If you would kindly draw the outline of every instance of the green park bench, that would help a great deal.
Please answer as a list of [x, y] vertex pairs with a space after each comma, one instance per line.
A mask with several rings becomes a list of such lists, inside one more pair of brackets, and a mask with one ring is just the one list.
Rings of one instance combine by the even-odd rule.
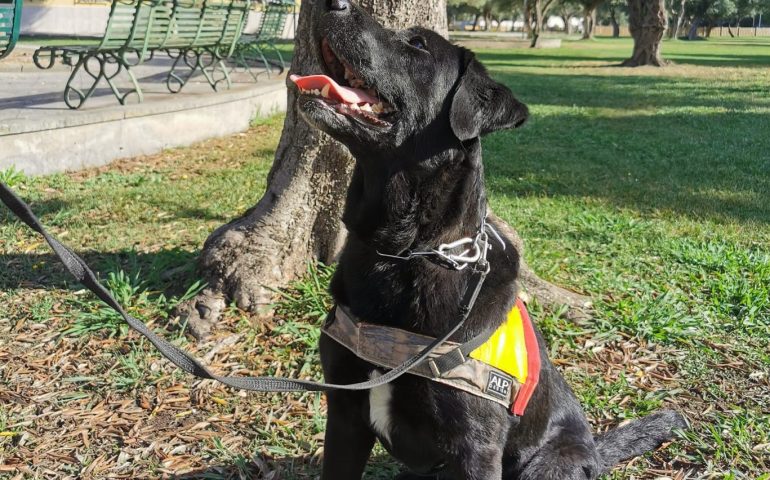
[[[234, 56], [238, 65], [246, 69], [256, 81], [257, 75], [250, 66], [249, 61], [261, 62], [265, 67], [268, 78], [270, 78], [272, 66], [277, 66], [281, 74], [285, 69], [285, 63], [280, 51], [277, 47], [275, 42], [281, 38], [288, 18], [295, 12], [295, 3], [291, 0], [270, 0], [264, 5], [259, 25], [255, 33], [242, 36], [236, 47]], [[269, 51], [275, 52], [278, 62], [270, 61], [264, 54]]]
[[[246, 22], [250, 6], [249, 0], [225, 0], [219, 1], [207, 0], [201, 4], [192, 2], [186, 5], [179, 1], [175, 7], [173, 26], [169, 31], [169, 36], [159, 45], [158, 49], [163, 49], [175, 60], [166, 82], [169, 92], [178, 93], [197, 70], [201, 71], [211, 86], [216, 90], [221, 82], [225, 81], [229, 89], [231, 82], [228, 68], [224, 60], [232, 55]], [[186, 76], [177, 71], [182, 62], [189, 70]], [[217, 67], [221, 73], [221, 78], [215, 79]]]
[[9, 2], [0, 0], [0, 60], [11, 53], [18, 39], [20, 28], [21, 20], [22, 0], [12, 0]]
[[[74, 68], [64, 89], [64, 100], [69, 108], [78, 109], [91, 97], [101, 80], [105, 80], [120, 103], [125, 105], [128, 95], [136, 94], [140, 103], [143, 99], [143, 92], [131, 68], [153, 58], [156, 51], [166, 51], [174, 61], [166, 81], [169, 92], [179, 92], [196, 71], [200, 70], [215, 91], [223, 79], [229, 87], [231, 83], [227, 68], [223, 60], [231, 54], [244, 26], [250, 5], [250, 0], [113, 0], [105, 32], [100, 41], [94, 45], [52, 46], [42, 47], [35, 52], [33, 59], [38, 68], [50, 69], [58, 59]], [[124, 70], [132, 82], [132, 88], [125, 92], [120, 91], [114, 80]], [[75, 80], [82, 71], [91, 84], [85, 91], [75, 86]], [[184, 76], [176, 72], [182, 59], [190, 71]], [[223, 78], [215, 80], [217, 66], [223, 71]]]

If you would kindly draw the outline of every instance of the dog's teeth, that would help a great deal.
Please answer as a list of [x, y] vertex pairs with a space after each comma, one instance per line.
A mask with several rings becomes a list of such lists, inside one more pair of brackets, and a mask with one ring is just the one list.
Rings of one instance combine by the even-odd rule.
[[372, 110], [373, 112], [378, 114], [383, 112], [383, 105], [381, 102], [372, 106]]
[[360, 108], [362, 111], [369, 112], [373, 112], [372, 107], [370, 104], [366, 103], [362, 105], [361, 104]]
[[360, 109], [359, 105], [354, 103], [355, 104], [350, 104], [350, 108], [354, 110], [360, 110]]
[[329, 97], [330, 85], [328, 84], [326, 84], [321, 91], [321, 96], [324, 97], [328, 98]]

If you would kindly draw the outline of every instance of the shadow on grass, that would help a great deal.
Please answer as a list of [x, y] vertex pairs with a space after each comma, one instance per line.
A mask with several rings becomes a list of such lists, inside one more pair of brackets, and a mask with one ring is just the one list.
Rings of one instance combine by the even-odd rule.
[[[172, 249], [149, 253], [141, 253], [131, 250], [107, 253], [77, 252], [102, 280], [111, 272], [124, 271], [129, 277], [138, 279], [144, 290], [163, 293], [167, 296], [181, 295], [193, 280], [196, 270], [197, 252], [191, 252], [180, 249]], [[10, 290], [22, 288], [68, 289], [78, 285], [55, 254], [25, 254], [0, 254], [0, 290]]]
[[675, 53], [663, 56], [679, 64], [688, 64], [704, 66], [721, 67], [750, 67], [765, 68], [770, 67], [770, 55], [752, 55], [728, 53], [716, 53], [712, 54], [702, 53], [693, 54]]
[[[270, 478], [276, 480], [314, 480], [318, 478], [321, 472], [321, 466], [319, 461], [309, 456], [300, 456], [298, 457], [288, 457], [264, 462], [263, 469], [258, 468], [253, 462], [245, 461], [241, 464], [234, 464], [213, 465], [205, 469], [174, 477], [179, 480], [233, 480], [243, 478], [249, 478], [255, 480]], [[370, 458], [363, 479], [368, 480], [390, 480], [402, 470], [395, 460], [387, 455], [375, 455]]]
[[770, 91], [758, 82], [753, 85], [746, 81], [740, 89], [733, 83], [695, 79], [687, 77], [658, 77], [639, 75], [610, 76], [606, 75], [557, 75], [545, 73], [512, 72], [498, 72], [494, 70], [497, 64], [491, 63], [491, 67], [494, 77], [508, 86], [524, 103], [570, 107], [586, 107], [624, 109], [631, 108], [644, 108], [701, 107], [728, 108], [732, 110], [751, 109], [764, 106], [770, 107]]
[[[608, 62], [607, 66], [618, 65], [629, 56], [609, 51], [595, 50], [580, 50], [585, 53], [581, 55], [564, 55], [562, 50], [555, 51], [551, 54], [542, 54], [528, 53], [532, 50], [523, 50], [520, 52], [513, 50], [508, 50], [500, 52], [491, 52], [487, 51], [478, 53], [478, 57], [487, 65], [537, 67], [551, 66], [561, 68], [569, 67], [575, 65], [565, 65], [565, 62]], [[548, 65], [541, 65], [544, 63]]]
[[[567, 50], [556, 50], [550, 53], [533, 53], [529, 50], [509, 50], [498, 52], [485, 51], [478, 54], [485, 64], [492, 66], [552, 68], [579, 67], [584, 68], [596, 65], [580, 65], [585, 62], [604, 62], [606, 67], [619, 67], [622, 62], [630, 56], [630, 46], [628, 51], [624, 52], [611, 49], [588, 49], [575, 52]], [[753, 67], [762, 68], [770, 66], [770, 44], [751, 44], [724, 43], [716, 45], [710, 42], [703, 45], [702, 51], [683, 53], [664, 48], [663, 57], [667, 60], [680, 64], [719, 67]], [[725, 50], [731, 47], [735, 48], [754, 47], [764, 47], [764, 50], [737, 53]]]
[[676, 113], [660, 115], [626, 115], [621, 111], [617, 117], [575, 113], [534, 116], [529, 125], [519, 131], [493, 135], [485, 141], [485, 160], [488, 185], [493, 194], [508, 196], [581, 197], [600, 199], [624, 208], [635, 209], [642, 212], [669, 211], [698, 218], [770, 223], [770, 138], [761, 133], [770, 131], [770, 118], [765, 114], [740, 112], [718, 113]]

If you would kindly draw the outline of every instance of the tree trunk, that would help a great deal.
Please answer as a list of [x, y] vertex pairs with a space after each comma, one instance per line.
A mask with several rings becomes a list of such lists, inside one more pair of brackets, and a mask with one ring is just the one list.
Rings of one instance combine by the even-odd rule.
[[694, 18], [691, 24], [688, 34], [688, 40], [696, 40], [698, 36], [697, 33], [698, 28], [700, 23], [700, 19], [696, 18]]
[[675, 39], [679, 38], [681, 30], [684, 20], [685, 16], [685, 12], [686, 0], [681, 0], [680, 5], [679, 13], [678, 13], [676, 25], [673, 34], [673, 38]]
[[572, 33], [572, 27], [570, 22], [571, 18], [571, 16], [566, 15], [568, 16], [561, 16], [563, 23], [564, 21], [565, 27], [565, 34], [567, 35], [571, 35]]
[[[181, 306], [176, 312], [186, 320], [194, 336], [205, 337], [224, 309], [226, 300], [234, 301], [239, 308], [268, 315], [275, 288], [283, 285], [305, 272], [309, 261], [334, 262], [344, 242], [345, 231], [340, 221], [346, 191], [352, 169], [353, 161], [347, 149], [326, 135], [306, 124], [297, 110], [294, 91], [289, 88], [287, 112], [282, 135], [268, 179], [267, 191], [259, 202], [241, 217], [219, 228], [207, 239], [200, 257], [201, 271], [210, 286], [201, 295]], [[417, 23], [447, 35], [445, 0], [359, 0], [360, 4], [388, 27], [403, 28]], [[320, 71], [314, 52], [310, 25], [312, 2], [302, 2], [295, 44], [295, 52], [290, 72], [305, 75]], [[585, 298], [554, 287], [553, 292], [560, 304], [568, 304], [579, 318], [583, 316], [589, 304]], [[521, 277], [527, 279], [528, 289], [547, 303], [552, 300], [540, 291], [547, 284], [526, 270]]]
[[661, 42], [666, 29], [667, 22], [665, 5], [663, 0], [628, 0], [629, 14], [629, 28], [634, 41], [634, 49], [631, 58], [624, 61], [622, 65], [631, 67], [647, 65], [656, 66], [664, 66], [667, 62], [661, 57]]
[[545, 15], [552, 2], [551, 0], [533, 0], [532, 6], [534, 17], [533, 27], [530, 48], [536, 48], [546, 20]]
[[585, 40], [592, 38], [592, 29], [590, 12], [586, 10], [583, 15], [583, 30], [581, 38]]
[[534, 37], [533, 24], [533, 9], [533, 0], [523, 0], [523, 9], [524, 23], [524, 27], [527, 37], [531, 39]]
[[616, 15], [616, 11], [614, 6], [610, 5], [609, 9], [610, 11], [610, 20], [612, 27], [612, 34], [613, 38], [619, 38], [620, 34], [620, 26], [617, 20]]
[[481, 15], [479, 14], [478, 13], [475, 17], [472, 29], [472, 31], [476, 31], [478, 23], [478, 21]]
[[585, 6], [584, 11], [584, 26], [583, 30], [582, 39], [593, 39], [594, 35], [594, 29], [596, 22], [596, 11], [598, 7], [598, 3], [593, 3]]
[[532, 25], [531, 38], [530, 48], [536, 48], [538, 45], [538, 41], [541, 33], [542, 27], [541, 10], [542, 12], [542, 0], [534, 0], [532, 7], [534, 16]]

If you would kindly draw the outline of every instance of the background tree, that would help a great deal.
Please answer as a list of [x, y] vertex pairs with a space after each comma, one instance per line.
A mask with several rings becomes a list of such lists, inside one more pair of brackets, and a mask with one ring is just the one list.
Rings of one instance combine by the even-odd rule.
[[[239, 218], [215, 230], [206, 241], [200, 256], [200, 269], [209, 286], [197, 297], [184, 305], [177, 313], [185, 318], [194, 334], [204, 336], [218, 319], [228, 300], [245, 310], [268, 313], [275, 287], [280, 287], [304, 272], [309, 261], [333, 263], [344, 241], [345, 231], [340, 221], [346, 191], [353, 164], [352, 158], [345, 147], [304, 122], [297, 110], [294, 89], [288, 90], [288, 106], [282, 134], [268, 178], [267, 190], [259, 202]], [[445, 0], [359, 0], [359, 4], [389, 28], [402, 28], [418, 24], [434, 29], [446, 35], [447, 27]], [[320, 67], [314, 54], [315, 47], [310, 25], [312, 2], [302, 2], [298, 22], [298, 30], [290, 73], [305, 75], [320, 72]], [[585, 309], [588, 305], [585, 298], [544, 282], [524, 265], [522, 277], [529, 291], [544, 303], [561, 303]], [[521, 242], [512, 229], [507, 229], [505, 233], [521, 246]]]
[[447, 0], [447, 7], [450, 15], [459, 13], [467, 15], [470, 13], [474, 16], [473, 30], [476, 30], [479, 19], [484, 19], [484, 30], [489, 30], [493, 19], [499, 23], [503, 18], [515, 18], [518, 12], [517, 3], [513, 0]]
[[[735, 9], [733, 13], [735, 24], [739, 29], [741, 20], [748, 17], [752, 17], [761, 11], [763, 4], [762, 6], [761, 0], [735, 0], [734, 3]], [[730, 20], [727, 24], [729, 36], [734, 37], [735, 35], [732, 30]]]
[[697, 28], [701, 26], [706, 26], [706, 36], [710, 35], [711, 30], [721, 19], [728, 18], [733, 15], [736, 9], [734, 0], [689, 0], [686, 5], [686, 12], [692, 19], [690, 29], [688, 35], [688, 39], [693, 40], [697, 39]]
[[620, 27], [621, 23], [626, 23], [627, 13], [627, 5], [625, 0], [607, 0], [601, 4], [597, 10], [597, 14], [601, 24], [612, 26], [612, 35], [615, 39], [620, 36]]
[[536, 49], [541, 34], [546, 23], [549, 10], [557, 3], [556, 0], [523, 0], [523, 8], [527, 33], [531, 40], [530, 47]]
[[569, 35], [573, 33], [571, 19], [581, 15], [583, 7], [577, 0], [561, 0], [552, 8], [552, 13], [559, 16], [565, 24], [564, 30], [565, 34]]
[[593, 33], [596, 22], [596, 14], [598, 7], [606, 0], [578, 0], [583, 8], [583, 30], [582, 39], [589, 39], [593, 38]]
[[678, 8], [674, 11], [672, 11], [672, 15], [675, 17], [675, 21], [673, 23], [673, 28], [669, 28], [669, 37], [674, 39], [678, 39], [680, 35], [681, 29], [684, 23], [686, 16], [686, 8], [687, 0], [674, 0], [672, 3], [672, 9], [676, 7]]
[[473, 19], [473, 28], [475, 29], [481, 14], [478, 8], [472, 5], [469, 5], [465, 0], [447, 0], [447, 14], [450, 24], [460, 21], [464, 21], [468, 19]]
[[634, 41], [633, 55], [621, 65], [634, 67], [647, 65], [663, 67], [666, 63], [661, 54], [661, 43], [667, 24], [666, 8], [663, 0], [628, 0], [629, 29]]

